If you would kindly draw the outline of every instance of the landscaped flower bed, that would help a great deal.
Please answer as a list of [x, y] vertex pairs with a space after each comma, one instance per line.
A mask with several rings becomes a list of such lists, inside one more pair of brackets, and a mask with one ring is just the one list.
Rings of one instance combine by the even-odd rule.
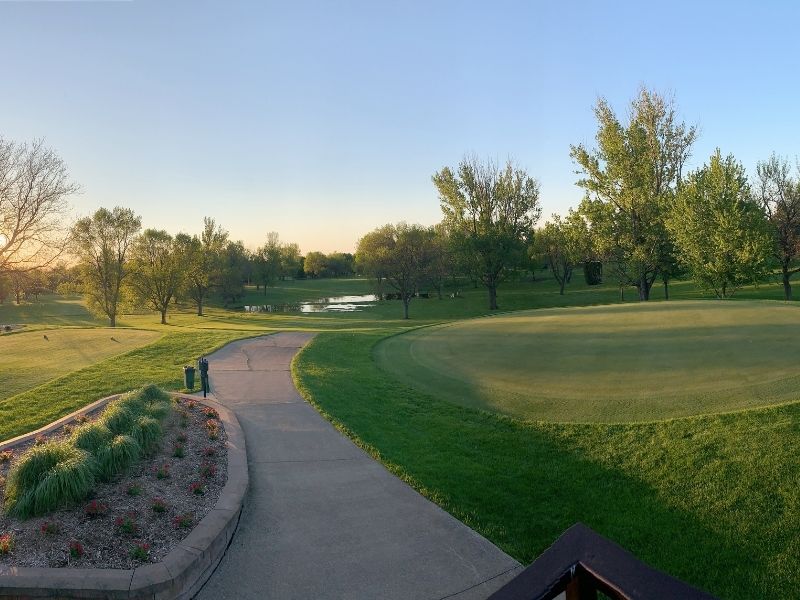
[[12, 455], [0, 454], [0, 566], [131, 568], [144, 563], [160, 561], [213, 508], [226, 481], [227, 456], [224, 430], [215, 412], [193, 400], [172, 399], [150, 386], [112, 402], [97, 418], [85, 423], [75, 422], [42, 440], [34, 440], [25, 448], [15, 448]]

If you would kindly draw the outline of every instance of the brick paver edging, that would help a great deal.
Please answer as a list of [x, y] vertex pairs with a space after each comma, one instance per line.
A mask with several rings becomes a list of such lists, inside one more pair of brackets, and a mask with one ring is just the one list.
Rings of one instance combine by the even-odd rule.
[[[62, 599], [157, 600], [188, 599], [197, 593], [219, 563], [236, 529], [249, 482], [245, 438], [237, 418], [233, 411], [210, 399], [180, 394], [172, 394], [182, 398], [191, 399], [216, 409], [227, 434], [227, 481], [215, 506], [195, 527], [188, 536], [169, 552], [161, 562], [143, 565], [134, 569], [88, 569], [0, 567], [0, 599], [17, 600], [32, 598]], [[50, 431], [82, 414], [95, 411], [117, 396], [113, 396], [99, 401], [44, 428], [0, 444], [0, 450], [20, 444], [39, 434]]]

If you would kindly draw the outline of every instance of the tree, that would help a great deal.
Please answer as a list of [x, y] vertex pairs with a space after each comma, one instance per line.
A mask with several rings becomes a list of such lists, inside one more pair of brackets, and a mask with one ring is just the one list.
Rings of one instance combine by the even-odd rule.
[[79, 189], [77, 185], [70, 182], [65, 165], [60, 157], [40, 140], [27, 144], [20, 144], [0, 138], [0, 273], [13, 270], [19, 272], [30, 270], [51, 264], [65, 250], [67, 238], [64, 225], [67, 214], [67, 198]]
[[306, 274], [316, 278], [322, 276], [326, 268], [326, 257], [324, 253], [316, 251], [312, 251], [305, 256], [304, 265], [304, 270]]
[[141, 228], [141, 218], [135, 215], [130, 209], [115, 207], [112, 211], [102, 208], [95, 212], [93, 216], [80, 219], [72, 228], [73, 246], [74, 252], [79, 258], [86, 293], [90, 307], [109, 318], [111, 328], [115, 326], [123, 282], [128, 274], [127, 263], [130, 248], [135, 236]]
[[387, 225], [372, 232], [359, 240], [356, 255], [357, 261], [372, 278], [379, 272], [398, 293], [403, 303], [404, 319], [409, 319], [409, 305], [411, 300], [418, 291], [420, 286], [429, 276], [429, 272], [435, 255], [433, 242], [434, 238], [432, 230], [419, 225], [409, 225], [405, 223], [394, 225]]
[[385, 292], [385, 285], [388, 274], [387, 270], [389, 262], [388, 254], [394, 242], [395, 229], [394, 225], [389, 224], [378, 228], [364, 235], [358, 242], [355, 257], [357, 271], [372, 280], [375, 293], [382, 300]]
[[563, 295], [566, 284], [570, 281], [574, 267], [587, 259], [589, 252], [589, 233], [583, 217], [570, 209], [568, 216], [564, 219], [554, 213], [550, 221], [535, 234], [534, 252], [545, 258], [555, 279], [559, 285], [561, 295]]
[[456, 174], [448, 167], [433, 175], [432, 179], [438, 191], [445, 224], [457, 253], [461, 254], [465, 263], [473, 265], [482, 284], [488, 289], [490, 310], [497, 309], [497, 288], [507, 275], [510, 266], [518, 263], [528, 244], [528, 237], [541, 212], [539, 201], [539, 183], [509, 160], [503, 168], [499, 168], [492, 162], [481, 163], [476, 157], [461, 160]]
[[267, 286], [272, 284], [277, 280], [281, 273], [282, 245], [277, 232], [270, 232], [267, 236], [265, 244], [257, 249], [254, 254], [255, 269], [257, 281], [263, 284], [265, 297], [267, 294]]
[[248, 252], [241, 241], [234, 242], [228, 241], [222, 253], [219, 286], [220, 294], [226, 307], [241, 300], [244, 293], [244, 283], [246, 275], [246, 268], [249, 262]]
[[288, 243], [281, 246], [280, 251], [280, 275], [281, 279], [285, 279], [288, 277], [294, 277], [300, 268], [300, 249], [297, 243]]
[[785, 300], [792, 300], [791, 276], [800, 271], [800, 266], [792, 266], [794, 261], [800, 256], [800, 179], [791, 176], [788, 161], [779, 158], [773, 154], [768, 161], [757, 163], [757, 179], [754, 185], [756, 197], [772, 229], [774, 240], [773, 255], [780, 266]]
[[190, 237], [186, 234], [177, 234], [176, 243], [181, 247], [181, 251], [184, 256], [185, 272], [184, 288], [185, 292], [195, 303], [198, 316], [203, 316], [204, 303], [214, 287], [218, 285], [221, 275], [221, 269], [222, 255], [228, 241], [228, 232], [217, 225], [214, 219], [205, 216], [203, 230], [200, 236], [195, 235]]
[[677, 197], [668, 225], [674, 236], [680, 257], [696, 280], [714, 291], [718, 298], [731, 297], [740, 286], [757, 281], [766, 274], [768, 260], [772, 247], [772, 241], [767, 222], [757, 202], [752, 198], [743, 167], [730, 155], [723, 159], [718, 148], [707, 165], [690, 174]]
[[584, 176], [576, 183], [587, 191], [587, 196], [581, 206], [581, 212], [588, 221], [597, 248], [611, 265], [621, 284], [637, 286], [640, 300], [648, 300], [654, 280], [670, 265], [674, 264], [665, 221], [681, 181], [683, 168], [697, 134], [696, 128], [678, 121], [673, 101], [643, 87], [631, 105], [629, 122], [623, 126], [605, 99], [599, 99], [594, 110], [598, 121], [597, 148], [589, 151], [583, 145], [571, 146], [571, 156], [579, 167], [578, 173]]
[[130, 259], [131, 285], [137, 301], [160, 313], [162, 324], [167, 324], [166, 317], [170, 302], [176, 297], [183, 282], [186, 255], [181, 244], [176, 242], [170, 234], [163, 230], [147, 229], [134, 242]]

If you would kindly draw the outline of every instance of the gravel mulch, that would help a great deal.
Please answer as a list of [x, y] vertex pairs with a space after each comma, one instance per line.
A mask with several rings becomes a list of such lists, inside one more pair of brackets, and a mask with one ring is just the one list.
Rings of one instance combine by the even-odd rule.
[[[147, 562], [159, 562], [214, 507], [227, 478], [227, 455], [224, 429], [218, 420], [212, 420], [219, 424], [217, 440], [210, 439], [206, 424], [209, 418], [202, 411], [205, 407], [199, 402], [181, 400], [173, 403], [173, 409], [164, 422], [164, 433], [160, 450], [133, 467], [119, 479], [107, 484], [99, 483], [91, 497], [82, 505], [61, 510], [46, 516], [20, 521], [0, 512], [0, 565], [30, 567], [109, 568], [128, 569]], [[3, 462], [0, 455], [0, 508], [3, 504], [5, 478], [14, 460]], [[3, 554], [3, 539], [8, 533], [13, 537], [13, 549]], [[176, 444], [183, 448], [183, 457], [176, 456]], [[25, 448], [16, 448], [13, 457], [18, 456]], [[53, 433], [55, 437], [66, 435], [69, 431]], [[200, 485], [203, 493], [195, 493], [194, 488]], [[158, 505], [163, 505], [163, 512], [153, 508]], [[91, 506], [98, 507], [95, 515]]]

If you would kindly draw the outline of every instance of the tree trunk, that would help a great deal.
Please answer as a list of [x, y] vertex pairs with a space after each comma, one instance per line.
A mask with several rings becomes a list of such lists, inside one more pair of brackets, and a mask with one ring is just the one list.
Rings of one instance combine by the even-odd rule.
[[646, 275], [642, 275], [639, 282], [637, 286], [639, 294], [639, 301], [648, 301], [649, 299], [650, 286]]
[[166, 309], [164, 309], [160, 311], [161, 313], [161, 323], [162, 325], [166, 325], [167, 324], [166, 317]]
[[622, 285], [621, 284], [619, 289], [620, 293], [620, 301], [623, 302], [624, 302], [624, 286]]
[[203, 316], [203, 304], [202, 299], [197, 301], [197, 316]]
[[110, 322], [110, 327], [114, 328], [115, 326], [116, 328], [116, 314], [113, 314], [109, 316]]
[[668, 278], [664, 276], [663, 280], [664, 292], [665, 296], [665, 300], [669, 300], [669, 295]]
[[405, 294], [402, 294], [403, 301], [404, 315], [403, 319], [409, 319], [409, 307], [410, 299], [408, 295], [404, 293]]
[[488, 284], [489, 294], [489, 310], [498, 310], [497, 299], [497, 287], [495, 283]]
[[790, 282], [790, 276], [788, 272], [788, 265], [782, 265], [782, 280], [784, 291], [785, 301], [792, 301], [792, 290]]
[[564, 291], [566, 283], [566, 277], [562, 277], [560, 281], [560, 295], [564, 295]]

